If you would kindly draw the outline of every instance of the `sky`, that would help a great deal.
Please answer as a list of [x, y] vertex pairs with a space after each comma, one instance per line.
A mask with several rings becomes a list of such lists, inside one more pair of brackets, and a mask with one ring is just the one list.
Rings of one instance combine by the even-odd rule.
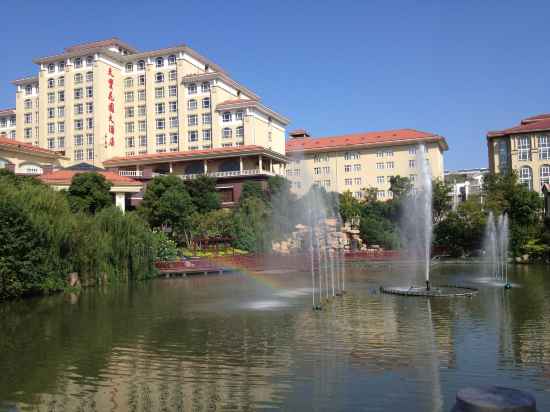
[[388, 1], [342, 0], [216, 1], [165, 0], [157, 1], [44, 1], [6, 2], [2, 6], [3, 65], [0, 71], [0, 108], [15, 106], [15, 89], [10, 80], [37, 73], [32, 59], [59, 53], [65, 47], [78, 43], [118, 37], [140, 50], [151, 50], [184, 43], [224, 68], [235, 79], [261, 96], [263, 103], [292, 120], [287, 130], [304, 127], [315, 137], [402, 128], [413, 128], [445, 136], [450, 147], [445, 157], [445, 169], [487, 167], [486, 132], [511, 127], [524, 117], [550, 111], [548, 98], [550, 57], [547, 46], [550, 35], [550, 1]]

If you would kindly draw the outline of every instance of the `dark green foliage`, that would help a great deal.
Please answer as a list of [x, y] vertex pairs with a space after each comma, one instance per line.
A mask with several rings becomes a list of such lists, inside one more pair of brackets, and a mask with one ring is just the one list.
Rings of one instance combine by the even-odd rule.
[[397, 175], [390, 178], [390, 189], [393, 194], [393, 198], [397, 200], [403, 196], [408, 194], [411, 190], [412, 186], [408, 178]]
[[220, 208], [220, 201], [218, 193], [216, 191], [216, 180], [210, 177], [201, 175], [195, 179], [187, 181], [185, 185], [194, 205], [196, 210], [202, 213], [206, 213]]
[[445, 183], [437, 179], [433, 181], [432, 188], [432, 195], [433, 223], [436, 224], [442, 221], [445, 217], [451, 210], [452, 206], [451, 201], [449, 194], [452, 190], [452, 187]]
[[87, 172], [75, 175], [68, 190], [67, 194], [71, 208], [75, 212], [82, 212], [90, 214], [94, 214], [103, 208], [112, 206], [112, 196], [110, 192], [111, 184], [103, 175], [93, 172]]
[[239, 201], [241, 203], [247, 199], [251, 197], [257, 198], [267, 202], [267, 194], [264, 190], [262, 185], [260, 182], [252, 181], [248, 181], [243, 183], [242, 189]]
[[360, 217], [362, 211], [362, 207], [361, 203], [357, 199], [353, 197], [352, 193], [349, 190], [340, 195], [340, 213], [342, 218], [344, 222], [349, 222]]
[[270, 236], [266, 236], [265, 230], [269, 219], [269, 210], [266, 204], [261, 198], [253, 196], [247, 196], [240, 204], [234, 215], [235, 223], [234, 222], [235, 243], [235, 247], [257, 253], [264, 252], [269, 249], [270, 244], [268, 242]]

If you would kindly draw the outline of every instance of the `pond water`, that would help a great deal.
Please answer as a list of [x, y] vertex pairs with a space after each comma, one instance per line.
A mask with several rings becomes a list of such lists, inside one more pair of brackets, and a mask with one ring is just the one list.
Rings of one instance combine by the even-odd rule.
[[427, 298], [383, 295], [378, 292], [379, 285], [421, 284], [423, 275], [403, 266], [348, 267], [347, 294], [319, 311], [312, 311], [308, 273], [271, 273], [262, 275], [243, 273], [157, 280], [146, 283], [102, 289], [88, 289], [78, 295], [64, 295], [0, 304], [0, 406], [5, 409], [57, 411], [286, 410], [450, 411], [459, 388], [477, 384], [497, 384], [528, 390], [536, 396], [540, 411], [550, 410], [550, 268], [530, 266], [511, 267], [510, 278], [516, 287], [507, 291], [488, 282], [484, 266], [438, 264], [433, 269], [432, 282], [479, 287], [479, 294], [472, 298]]

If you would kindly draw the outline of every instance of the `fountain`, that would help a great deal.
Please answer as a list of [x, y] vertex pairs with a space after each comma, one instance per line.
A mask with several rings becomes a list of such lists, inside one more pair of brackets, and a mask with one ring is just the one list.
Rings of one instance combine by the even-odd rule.
[[453, 296], [470, 296], [477, 293], [477, 289], [457, 286], [432, 286], [430, 278], [430, 263], [433, 227], [432, 218], [432, 177], [427, 155], [427, 147], [423, 144], [419, 144], [416, 152], [417, 184], [412, 193], [407, 197], [405, 206], [406, 214], [402, 225], [409, 235], [409, 249], [413, 251], [415, 260], [421, 264], [424, 275], [425, 286], [411, 286], [381, 287], [380, 290], [385, 293], [413, 296], [444, 297]]
[[484, 239], [485, 260], [491, 269], [492, 278], [496, 281], [500, 282], [504, 282], [505, 289], [510, 289], [512, 286], [508, 279], [508, 260], [509, 238], [509, 223], [507, 214], [502, 214], [496, 219], [491, 211], [488, 216]]

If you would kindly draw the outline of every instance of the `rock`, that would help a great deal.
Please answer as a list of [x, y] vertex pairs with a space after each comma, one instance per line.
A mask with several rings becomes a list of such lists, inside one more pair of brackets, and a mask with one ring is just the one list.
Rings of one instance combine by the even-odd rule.
[[80, 286], [80, 282], [79, 278], [78, 273], [74, 272], [70, 273], [69, 273], [67, 277], [67, 282], [70, 287], [78, 287]]
[[492, 386], [481, 386], [479, 387], [472, 387], [461, 389], [456, 396], [456, 404], [451, 412], [487, 412], [491, 411], [496, 412], [536, 412], [536, 401], [534, 397], [526, 392], [511, 388]]

